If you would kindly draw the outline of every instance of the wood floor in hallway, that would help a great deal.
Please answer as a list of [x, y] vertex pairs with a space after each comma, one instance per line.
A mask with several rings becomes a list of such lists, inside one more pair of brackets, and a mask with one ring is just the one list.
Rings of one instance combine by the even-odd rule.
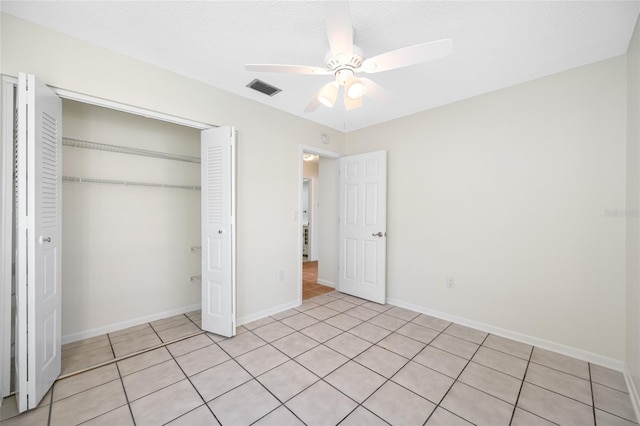
[[317, 283], [318, 271], [318, 261], [309, 261], [307, 262], [303, 262], [303, 300], [304, 300], [330, 292], [334, 290], [333, 288], [323, 285]]

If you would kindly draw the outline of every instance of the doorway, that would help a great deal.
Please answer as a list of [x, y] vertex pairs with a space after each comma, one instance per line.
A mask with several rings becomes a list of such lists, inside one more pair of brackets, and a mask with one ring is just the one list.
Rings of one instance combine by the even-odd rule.
[[339, 154], [315, 148], [301, 146], [300, 165], [300, 243], [299, 250], [301, 262], [300, 289], [301, 301], [333, 291], [337, 284], [337, 237], [338, 233], [337, 210], [337, 159]]

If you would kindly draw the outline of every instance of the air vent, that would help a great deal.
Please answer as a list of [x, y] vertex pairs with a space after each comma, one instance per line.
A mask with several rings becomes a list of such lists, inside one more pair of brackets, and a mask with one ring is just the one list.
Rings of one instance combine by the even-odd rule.
[[255, 79], [245, 86], [253, 89], [269, 96], [273, 96], [282, 90], [258, 79]]

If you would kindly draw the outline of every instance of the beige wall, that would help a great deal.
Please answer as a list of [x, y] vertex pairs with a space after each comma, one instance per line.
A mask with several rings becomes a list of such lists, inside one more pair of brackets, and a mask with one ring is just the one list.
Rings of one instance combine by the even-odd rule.
[[[299, 268], [298, 247], [298, 224], [293, 215], [298, 208], [299, 144], [328, 148], [319, 141], [323, 132], [331, 138], [329, 149], [339, 152], [344, 151], [344, 136], [338, 132], [201, 83], [52, 31], [2, 13], [1, 44], [1, 73], [15, 76], [20, 71], [34, 73], [45, 83], [61, 88], [216, 125], [232, 124], [239, 130], [237, 187], [238, 223], [237, 249], [238, 271], [237, 307], [239, 319], [250, 318], [271, 309], [297, 300]], [[276, 282], [279, 270], [285, 271], [285, 282]]]
[[[625, 219], [605, 216], [605, 211], [625, 208], [625, 57], [608, 60], [347, 134], [347, 155], [383, 149], [388, 150], [388, 297], [401, 301], [623, 361], [625, 316], [624, 259]], [[446, 276], [455, 276], [455, 289], [445, 287]]]
[[[628, 371], [632, 379], [635, 390], [636, 404], [640, 387], [640, 227], [638, 215], [640, 211], [640, 66], [640, 21], [636, 25], [627, 56], [627, 189], [626, 195], [627, 199], [626, 240], [626, 338], [626, 359]], [[640, 409], [637, 405], [636, 410]]]

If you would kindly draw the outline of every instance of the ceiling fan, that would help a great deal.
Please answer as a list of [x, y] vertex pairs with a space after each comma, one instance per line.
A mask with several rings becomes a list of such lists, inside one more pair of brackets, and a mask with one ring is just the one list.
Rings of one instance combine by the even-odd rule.
[[368, 78], [359, 78], [355, 75], [361, 72], [370, 74], [410, 66], [449, 55], [452, 51], [452, 39], [444, 39], [415, 45], [395, 50], [365, 59], [361, 50], [353, 44], [353, 30], [349, 7], [347, 1], [325, 1], [326, 26], [330, 49], [325, 58], [326, 68], [311, 66], [275, 64], [248, 64], [244, 66], [248, 71], [314, 75], [335, 75], [335, 81], [325, 84], [315, 95], [304, 111], [312, 112], [321, 104], [332, 108], [335, 104], [340, 87], [343, 87], [344, 106], [348, 110], [362, 106], [362, 96], [366, 94], [369, 96], [381, 90], [380, 86]]

